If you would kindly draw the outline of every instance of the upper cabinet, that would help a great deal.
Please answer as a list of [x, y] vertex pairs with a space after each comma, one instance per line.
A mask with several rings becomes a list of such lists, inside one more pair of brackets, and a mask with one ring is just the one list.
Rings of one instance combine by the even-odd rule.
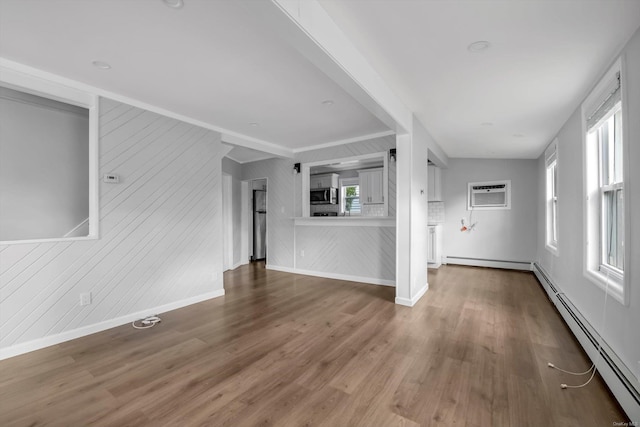
[[441, 169], [436, 166], [430, 165], [428, 167], [428, 202], [437, 201], [442, 201], [442, 190]]
[[338, 181], [339, 175], [335, 173], [327, 173], [329, 174], [310, 175], [310, 189], [319, 188], [338, 188]]
[[384, 204], [384, 194], [383, 171], [382, 167], [374, 169], [360, 170], [359, 172], [360, 196], [361, 204]]

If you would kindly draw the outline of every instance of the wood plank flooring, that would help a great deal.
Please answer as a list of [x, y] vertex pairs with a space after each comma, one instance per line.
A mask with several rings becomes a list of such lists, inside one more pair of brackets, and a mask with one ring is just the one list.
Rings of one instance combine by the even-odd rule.
[[127, 325], [0, 362], [0, 426], [58, 425], [63, 426], [311, 426], [611, 426], [615, 422], [628, 421], [598, 375], [587, 388], [561, 391], [560, 382], [574, 384], [579, 381], [547, 367], [548, 360], [569, 370], [581, 371], [590, 364], [531, 273], [446, 265], [430, 274], [430, 289], [413, 309], [394, 305], [394, 288], [317, 278], [266, 270], [262, 264], [253, 264], [225, 273], [226, 296], [160, 315], [163, 322], [150, 330], [136, 330]]

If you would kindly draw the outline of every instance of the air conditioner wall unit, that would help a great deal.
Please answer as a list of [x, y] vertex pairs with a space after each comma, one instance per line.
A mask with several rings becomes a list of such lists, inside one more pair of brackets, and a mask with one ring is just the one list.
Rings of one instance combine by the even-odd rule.
[[505, 181], [479, 182], [468, 184], [468, 210], [488, 210], [511, 209], [511, 181]]

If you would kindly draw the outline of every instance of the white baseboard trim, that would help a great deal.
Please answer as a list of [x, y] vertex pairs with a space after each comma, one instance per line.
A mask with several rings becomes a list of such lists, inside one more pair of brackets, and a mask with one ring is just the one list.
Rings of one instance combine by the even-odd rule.
[[236, 263], [230, 268], [230, 270], [234, 270], [239, 267], [243, 265], [249, 264], [249, 261], [244, 261], [246, 262], [240, 261]]
[[[554, 305], [592, 362], [596, 362], [598, 372], [602, 377], [620, 405], [632, 421], [640, 422], [640, 382], [591, 325], [588, 321], [575, 306], [561, 288], [538, 263], [533, 263], [533, 272]], [[598, 351], [599, 345], [601, 354], [598, 358]], [[562, 382], [558, 377], [558, 383]]]
[[266, 268], [268, 269], [290, 273], [298, 274], [317, 277], [340, 280], [358, 282], [377, 285], [395, 287], [395, 282], [390, 280], [375, 278], [359, 276], [348, 275], [335, 273], [314, 271], [277, 266], [267, 264]]
[[427, 291], [429, 287], [428, 283], [426, 283], [416, 294], [415, 296], [410, 299], [406, 298], [398, 297], [395, 298], [395, 302], [396, 304], [405, 306], [409, 307], [413, 307], [422, 297]]
[[296, 273], [296, 269], [289, 267], [278, 266], [271, 264], [266, 264], [265, 267], [266, 269], [289, 273]]
[[41, 338], [7, 347], [0, 349], [0, 360], [2, 360], [61, 343], [126, 324], [151, 315], [159, 314], [225, 295], [225, 289], [215, 291], [189, 298], [152, 308], [147, 309], [82, 327], [54, 335]]
[[451, 264], [493, 268], [508, 269], [532, 271], [533, 269], [531, 261], [520, 261], [498, 260], [475, 258], [446, 256], [442, 258], [444, 264]]

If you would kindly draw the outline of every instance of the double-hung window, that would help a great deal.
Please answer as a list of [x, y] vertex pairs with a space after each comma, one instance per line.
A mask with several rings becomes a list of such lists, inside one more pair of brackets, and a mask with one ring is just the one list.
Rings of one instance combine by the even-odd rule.
[[625, 268], [625, 245], [624, 164], [625, 142], [623, 136], [623, 109], [620, 61], [614, 68], [610, 70], [583, 105], [583, 115], [585, 126], [585, 216], [585, 233], [586, 237], [585, 256], [585, 274], [595, 283], [605, 289], [620, 302], [626, 303]]
[[348, 215], [360, 215], [361, 211], [359, 185], [359, 178], [345, 178], [340, 180], [340, 207], [341, 213]]
[[557, 146], [557, 138], [549, 146], [545, 151], [546, 179], [546, 245], [547, 249], [556, 255], [558, 254], [558, 169]]
[[620, 101], [608, 114], [606, 119], [593, 131], [598, 142], [599, 154], [600, 181], [599, 186], [601, 213], [600, 229], [601, 235], [601, 269], [609, 269], [614, 273], [622, 274], [624, 270], [624, 183], [622, 175], [622, 127]]

